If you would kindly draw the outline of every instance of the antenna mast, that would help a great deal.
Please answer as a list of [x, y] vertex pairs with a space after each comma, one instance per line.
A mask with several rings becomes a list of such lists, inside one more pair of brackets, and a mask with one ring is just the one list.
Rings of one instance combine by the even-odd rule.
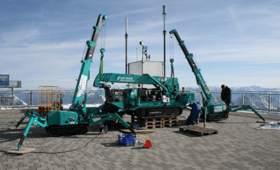
[[128, 66], [127, 61], [127, 45], [128, 31], [128, 18], [125, 18], [125, 74], [127, 74], [127, 68]]
[[165, 81], [166, 73], [166, 33], [165, 26], [166, 12], [166, 7], [167, 6], [163, 5], [163, 14], [164, 28], [163, 32], [164, 46], [164, 80], [162, 81]]
[[136, 62], [138, 59], [138, 48], [136, 48]]

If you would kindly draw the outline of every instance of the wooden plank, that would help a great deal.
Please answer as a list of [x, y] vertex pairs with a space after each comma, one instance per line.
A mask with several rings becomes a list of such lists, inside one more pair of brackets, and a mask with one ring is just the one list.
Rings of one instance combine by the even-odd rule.
[[183, 127], [180, 127], [179, 129], [180, 131], [192, 134], [199, 136], [208, 135], [214, 134], [218, 134], [218, 130], [215, 130], [211, 128], [207, 128], [195, 126], [187, 126]]
[[20, 127], [22, 128], [10, 127], [9, 130], [11, 131], [24, 130], [26, 128]]
[[[134, 129], [135, 132], [138, 133], [154, 133], [154, 130], [149, 129], [143, 130], [138, 130]], [[130, 133], [132, 132], [128, 129], [120, 129], [119, 131], [126, 133]]]
[[149, 137], [147, 136], [140, 135], [138, 136], [137, 137], [138, 140], [144, 139]]
[[35, 148], [21, 148], [20, 152], [19, 150], [18, 152], [17, 149], [13, 149], [9, 151], [5, 152], [7, 153], [14, 154], [21, 154], [19, 155], [25, 154], [31, 152], [35, 150]]
[[178, 116], [166, 116], [165, 115], [164, 120], [170, 120], [168, 121], [174, 120], [178, 120]]

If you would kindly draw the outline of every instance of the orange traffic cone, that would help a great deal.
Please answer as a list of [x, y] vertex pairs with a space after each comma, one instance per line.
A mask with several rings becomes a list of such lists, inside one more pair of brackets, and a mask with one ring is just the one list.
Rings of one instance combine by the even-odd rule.
[[150, 140], [147, 140], [144, 146], [142, 147], [147, 148], [153, 147], [152, 146], [152, 144]]

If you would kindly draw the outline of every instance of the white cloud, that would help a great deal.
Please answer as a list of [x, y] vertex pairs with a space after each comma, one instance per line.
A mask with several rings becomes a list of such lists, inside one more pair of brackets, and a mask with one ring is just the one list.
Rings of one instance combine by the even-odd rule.
[[[13, 45], [15, 46], [14, 42], [15, 43], [17, 43], [21, 42], [21, 43], [25, 42], [24, 40], [32, 39], [36, 39], [37, 35], [38, 37], [39, 31], [35, 29], [31, 29], [33, 30], [18, 31], [12, 32], [7, 32], [1, 35], [1, 38], [6, 42], [1, 44], [0, 43], [0, 47], [3, 46]], [[21, 44], [16, 44], [19, 45]]]
[[115, 14], [110, 15], [110, 18], [114, 18], [124, 16], [128, 16], [134, 14], [148, 13], [146, 12], [150, 13], [151, 11], [155, 11], [154, 10], [158, 8], [156, 7], [152, 7], [150, 8], [144, 8], [136, 10], [126, 10], [126, 12], [123, 12]]
[[236, 14], [235, 7], [231, 6], [233, 7], [229, 7], [229, 11], [231, 15], [232, 19], [234, 22], [236, 26], [240, 32], [243, 32], [243, 27], [239, 21], [239, 19]]

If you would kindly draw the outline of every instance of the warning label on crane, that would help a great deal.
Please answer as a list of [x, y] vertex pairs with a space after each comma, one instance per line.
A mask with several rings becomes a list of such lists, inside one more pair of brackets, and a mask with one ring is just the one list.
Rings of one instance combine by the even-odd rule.
[[81, 75], [81, 76], [78, 88], [77, 97], [80, 97], [84, 92], [86, 88], [87, 80], [87, 76], [83, 75]]

